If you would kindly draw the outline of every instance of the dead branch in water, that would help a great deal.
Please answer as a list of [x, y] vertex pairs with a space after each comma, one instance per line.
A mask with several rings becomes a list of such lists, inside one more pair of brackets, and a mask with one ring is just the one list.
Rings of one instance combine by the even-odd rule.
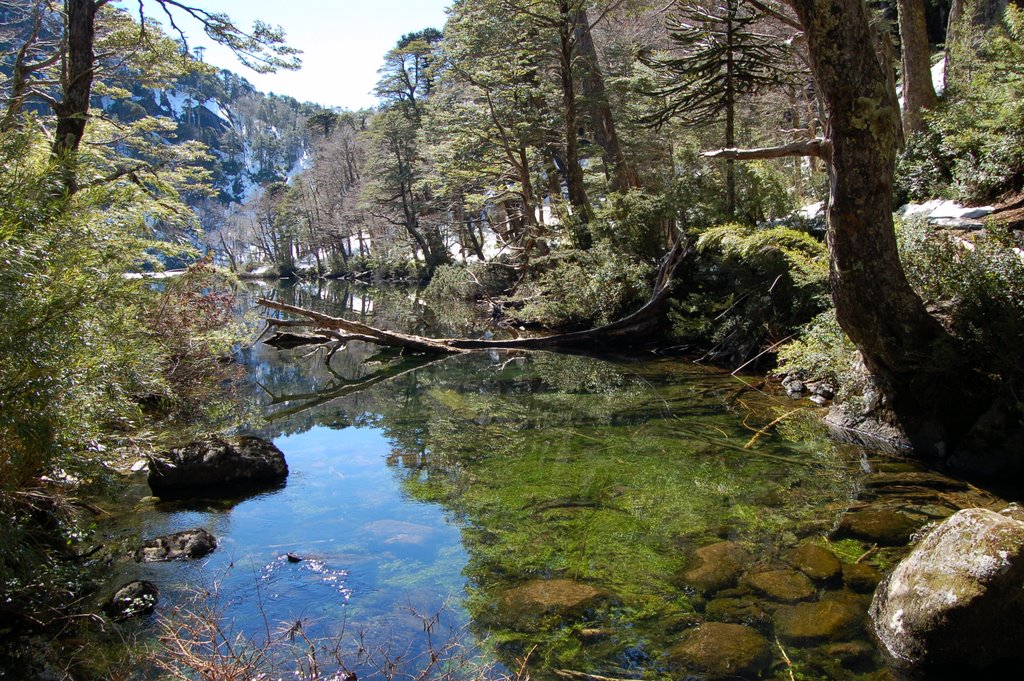
[[673, 275], [683, 258], [691, 250], [689, 241], [679, 240], [662, 261], [651, 297], [646, 304], [635, 312], [615, 322], [588, 330], [545, 336], [499, 340], [459, 338], [433, 338], [384, 330], [307, 309], [262, 298], [257, 301], [262, 306], [302, 317], [306, 320], [285, 320], [267, 319], [268, 324], [275, 327], [308, 327], [317, 333], [329, 336], [336, 342], [358, 340], [401, 349], [420, 354], [455, 354], [474, 350], [493, 349], [553, 349], [579, 347], [594, 343], [617, 343], [628, 342], [639, 338], [660, 319], [667, 299]]

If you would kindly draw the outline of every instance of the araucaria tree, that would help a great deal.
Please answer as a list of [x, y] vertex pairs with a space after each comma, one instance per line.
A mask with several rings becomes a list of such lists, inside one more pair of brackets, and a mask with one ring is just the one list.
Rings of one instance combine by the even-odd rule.
[[[643, 60], [660, 75], [660, 84], [646, 94], [662, 99], [663, 105], [647, 117], [647, 122], [659, 126], [671, 120], [677, 121], [685, 126], [698, 126], [724, 122], [724, 145], [728, 148], [736, 147], [736, 113], [741, 98], [785, 82], [788, 72], [785, 66], [789, 55], [786, 45], [777, 37], [763, 32], [764, 14], [739, 0], [716, 0], [706, 3], [689, 0], [667, 21], [672, 47], [667, 54], [647, 57]], [[734, 215], [736, 196], [734, 160], [726, 160], [726, 212], [730, 216]]]

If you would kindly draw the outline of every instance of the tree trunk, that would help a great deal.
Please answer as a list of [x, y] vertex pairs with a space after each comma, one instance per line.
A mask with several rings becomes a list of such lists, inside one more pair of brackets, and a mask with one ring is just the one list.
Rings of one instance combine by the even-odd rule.
[[579, 161], [578, 127], [579, 123], [578, 106], [575, 90], [573, 67], [575, 53], [574, 42], [574, 32], [571, 19], [570, 4], [568, 0], [559, 0], [560, 19], [559, 26], [559, 66], [563, 103], [563, 117], [565, 132], [565, 156], [568, 196], [575, 218], [582, 226], [575, 240], [580, 247], [588, 248], [590, 244], [589, 233], [585, 226], [593, 219], [593, 210], [586, 193], [582, 168]]
[[898, 107], [876, 53], [869, 46], [875, 44], [863, 0], [791, 0], [807, 35], [813, 73], [828, 110], [828, 131], [832, 149], [827, 239], [830, 255], [830, 282], [838, 321], [860, 351], [866, 366], [880, 381], [887, 398], [888, 413], [920, 452], [939, 453], [962, 436], [985, 407], [985, 386], [958, 353], [955, 340], [930, 313], [906, 280], [897, 252], [892, 215], [894, 162], [899, 123]]
[[62, 81], [63, 99], [54, 107], [57, 118], [56, 130], [52, 151], [61, 164], [65, 188], [70, 193], [77, 189], [73, 159], [83, 139], [87, 121], [95, 66], [94, 44], [95, 38], [95, 20], [98, 8], [94, 0], [65, 0], [67, 53], [63, 64]]
[[903, 131], [906, 136], [916, 132], [922, 132], [925, 127], [923, 111], [934, 108], [937, 102], [937, 96], [932, 82], [929, 44], [925, 16], [924, 0], [898, 0], [899, 26], [902, 54], [902, 77], [904, 102], [903, 115]]
[[582, 95], [592, 111], [593, 127], [596, 141], [603, 148], [606, 166], [612, 168], [612, 186], [615, 191], [625, 193], [640, 186], [637, 174], [628, 163], [625, 157], [608, 100], [605, 83], [590, 29], [589, 19], [586, 10], [582, 9], [577, 13], [575, 35], [577, 48], [583, 64], [583, 76], [581, 80]]
[[[736, 1], [729, 1], [726, 23], [727, 44], [724, 100], [726, 117], [725, 144], [726, 148], [735, 148], [735, 108], [736, 104], [735, 87], [735, 76], [734, 47], [735, 43], [734, 26], [736, 11]], [[735, 214], [736, 193], [735, 162], [730, 158], [726, 162], [726, 217], [732, 219]]]
[[663, 259], [655, 281], [651, 298], [638, 310], [615, 322], [589, 330], [547, 336], [498, 340], [463, 338], [430, 338], [384, 330], [311, 310], [261, 298], [256, 303], [268, 308], [304, 317], [310, 321], [294, 320], [266, 319], [268, 324], [276, 328], [311, 327], [320, 333], [309, 342], [320, 343], [322, 335], [331, 336], [337, 344], [356, 340], [423, 354], [453, 354], [476, 350], [499, 349], [527, 349], [546, 350], [571, 348], [589, 350], [595, 344], [634, 345], [646, 342], [651, 329], [661, 323], [675, 271], [690, 250], [690, 242], [678, 241]]

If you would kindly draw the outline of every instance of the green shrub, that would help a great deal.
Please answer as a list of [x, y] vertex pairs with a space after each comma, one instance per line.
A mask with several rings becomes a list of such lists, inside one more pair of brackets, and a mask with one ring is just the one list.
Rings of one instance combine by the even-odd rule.
[[[4, 324], [0, 326], [0, 576], [0, 599], [12, 612], [45, 613], [47, 618], [84, 605], [81, 563], [70, 562], [68, 554], [78, 552], [85, 533], [64, 498], [81, 486], [107, 477], [98, 459], [147, 425], [140, 403], [153, 394], [175, 410], [179, 389], [192, 393], [190, 418], [208, 401], [198, 396], [200, 379], [220, 379], [221, 356], [230, 345], [216, 336], [227, 300], [209, 296], [214, 275], [156, 282], [125, 275], [153, 262], [150, 253], [161, 245], [149, 240], [150, 224], [186, 210], [169, 195], [155, 197], [129, 179], [84, 186], [70, 197], [63, 189], [46, 139], [30, 124], [24, 130], [0, 134], [0, 298], [3, 302]], [[89, 176], [89, 158], [82, 157], [82, 176]]]
[[784, 339], [827, 307], [827, 258], [824, 245], [809, 234], [784, 227], [756, 228], [732, 223], [708, 229], [698, 238], [695, 258], [683, 274], [670, 316], [674, 334], [679, 340], [703, 347], [712, 346], [712, 354], [727, 362], [738, 364], [750, 359], [763, 349]]
[[611, 193], [597, 212], [597, 219], [592, 227], [595, 237], [608, 243], [617, 251], [625, 252], [641, 258], [654, 259], [660, 254], [672, 226], [675, 213], [672, 197], [665, 194], [650, 194], [635, 189], [625, 194]]
[[762, 160], [736, 164], [737, 185], [736, 208], [737, 216], [743, 221], [749, 224], [759, 224], [784, 218], [798, 208], [790, 191], [791, 179], [784, 174], [777, 163]]
[[827, 381], [837, 388], [837, 398], [841, 401], [848, 400], [861, 392], [863, 375], [856, 370], [857, 349], [839, 325], [833, 308], [829, 308], [802, 327], [798, 338], [783, 345], [778, 349], [777, 356], [778, 365], [774, 372], [778, 375], [801, 373], [807, 381]]
[[586, 251], [571, 250], [557, 253], [544, 260], [539, 260], [534, 264], [546, 268], [533, 283], [526, 285], [522, 296], [528, 301], [522, 311], [522, 316], [548, 327], [562, 329], [582, 328], [610, 322], [624, 315], [644, 302], [650, 293], [651, 266], [631, 255], [618, 252], [606, 242], [601, 242]]
[[899, 224], [897, 233], [901, 259], [909, 281], [927, 303], [938, 308], [952, 332], [962, 341], [964, 351], [969, 353], [978, 367], [1005, 377], [1024, 375], [1024, 360], [1019, 351], [1020, 338], [1024, 338], [1024, 266], [1019, 243], [1006, 231], [990, 227], [987, 234], [969, 241], [951, 232], [933, 230], [922, 220], [908, 220]]
[[988, 31], [976, 57], [966, 54], [961, 56], [974, 62], [961, 67], [971, 76], [966, 86], [948, 94], [947, 100], [928, 116], [929, 132], [910, 138], [897, 167], [897, 193], [900, 198], [918, 200], [947, 194], [970, 203], [994, 200], [1006, 192], [1024, 189], [1024, 74], [1019, 66], [1024, 62], [1024, 11], [1011, 5], [1007, 8], [1004, 24]]
[[473, 300], [498, 295], [507, 290], [514, 282], [515, 269], [503, 263], [471, 263], [466, 265], [442, 265], [436, 269], [430, 282], [424, 290], [424, 296], [429, 299], [442, 301], [453, 300]]

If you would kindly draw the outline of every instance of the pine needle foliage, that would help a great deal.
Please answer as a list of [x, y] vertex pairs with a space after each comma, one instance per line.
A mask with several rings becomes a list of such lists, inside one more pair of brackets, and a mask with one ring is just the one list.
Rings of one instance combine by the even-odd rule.
[[763, 20], [763, 14], [737, 0], [716, 0], [710, 4], [686, 3], [667, 22], [672, 48], [668, 53], [641, 58], [643, 62], [659, 75], [658, 85], [644, 94], [665, 99], [665, 104], [645, 118], [645, 122], [659, 126], [674, 119], [687, 127], [717, 121], [739, 98], [785, 82], [788, 74], [782, 66], [788, 58], [788, 48], [777, 37], [761, 32], [758, 27]]

